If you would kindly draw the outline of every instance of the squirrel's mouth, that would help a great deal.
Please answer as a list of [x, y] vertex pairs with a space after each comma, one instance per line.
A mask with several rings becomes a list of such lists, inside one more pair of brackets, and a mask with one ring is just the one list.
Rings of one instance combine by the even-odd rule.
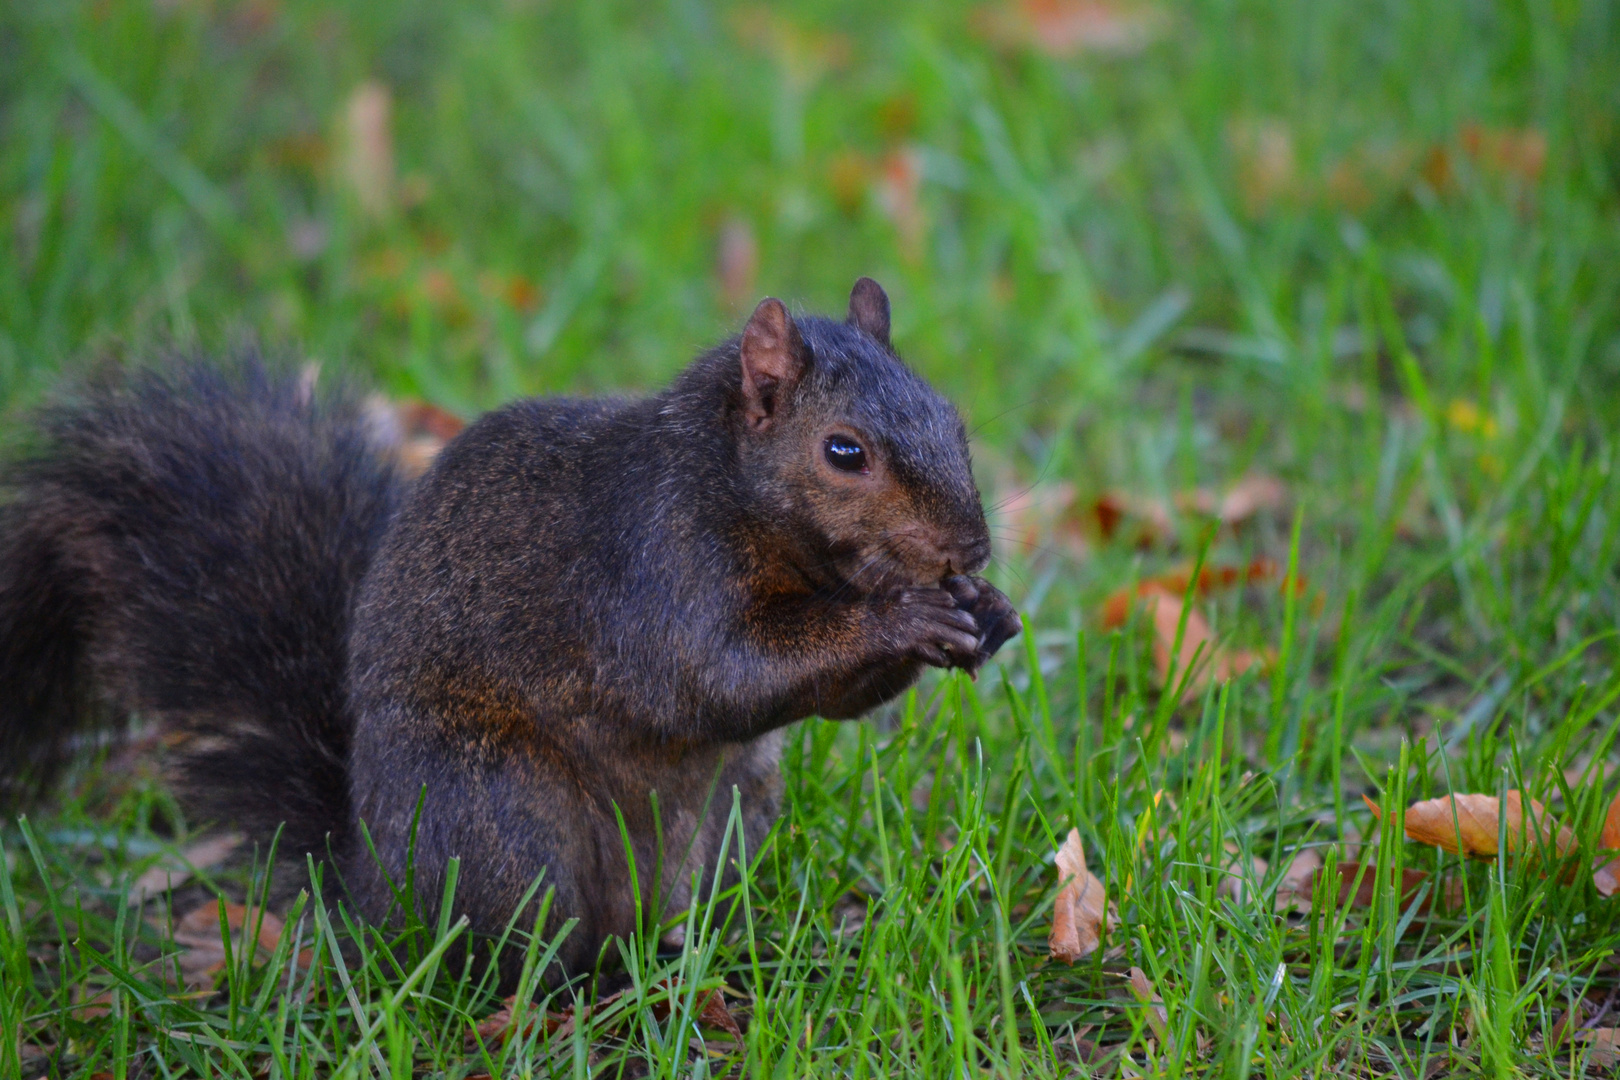
[[902, 588], [936, 586], [952, 574], [962, 572], [962, 567], [952, 566], [952, 560], [929, 545], [885, 543], [866, 547], [834, 561], [840, 577], [839, 589], [853, 595], [878, 595]]

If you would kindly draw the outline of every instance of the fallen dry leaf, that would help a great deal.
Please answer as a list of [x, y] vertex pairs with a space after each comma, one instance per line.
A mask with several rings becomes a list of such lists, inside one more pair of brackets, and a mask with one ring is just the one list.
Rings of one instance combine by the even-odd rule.
[[[1600, 836], [1599, 848], [1606, 851], [1620, 851], [1620, 794], [1618, 794], [1608, 807]], [[1610, 897], [1620, 890], [1620, 857], [1601, 863], [1594, 872], [1594, 882], [1599, 893], [1605, 897]]]
[[1054, 906], [1052, 927], [1049, 936], [1049, 957], [1073, 964], [1097, 950], [1105, 922], [1112, 927], [1116, 921], [1109, 907], [1103, 883], [1087, 869], [1079, 832], [1073, 828], [1055, 856], [1060, 880], [1060, 888]]
[[[1351, 899], [1352, 906], [1364, 907], [1372, 906], [1380, 880], [1380, 872], [1376, 866], [1369, 865], [1362, 875], [1359, 862], [1340, 862], [1335, 867], [1341, 879], [1341, 902], [1353, 885], [1356, 890]], [[1401, 874], [1399, 903], [1403, 910], [1415, 901], [1424, 883], [1428, 881], [1429, 875], [1418, 870], [1402, 869]], [[1424, 899], [1419, 911], [1425, 914], [1432, 906], [1434, 895], [1432, 890]], [[1383, 880], [1390, 885], [1394, 885], [1393, 872], [1383, 875]], [[1359, 873], [1360, 877], [1359, 886], [1356, 881]]]
[[1069, 512], [1075, 499], [1075, 487], [1067, 481], [1017, 486], [1007, 485], [995, 505], [996, 539], [1005, 546], [1026, 556], [1048, 546], [1082, 559], [1088, 553], [1086, 540]]
[[1606, 1027], [1593, 1029], [1576, 1033], [1577, 1042], [1588, 1049], [1586, 1060], [1589, 1065], [1607, 1068], [1620, 1064], [1620, 1028]]
[[1137, 497], [1121, 491], [1108, 491], [1099, 496], [1091, 507], [1099, 533], [1106, 542], [1121, 534], [1127, 522], [1132, 523], [1136, 528], [1129, 538], [1134, 546], [1141, 548], [1151, 547], [1163, 541], [1173, 531], [1174, 523], [1170, 507], [1162, 500]]
[[739, 1023], [729, 1011], [719, 990], [711, 990], [704, 999], [698, 1011], [698, 1021], [707, 1026], [725, 1031], [741, 1044], [743, 1036]]
[[1281, 508], [1288, 501], [1287, 489], [1281, 480], [1268, 474], [1254, 473], [1245, 476], [1222, 497], [1215, 514], [1224, 523], [1231, 525], [1245, 521], [1262, 511], [1273, 511]]
[[1286, 505], [1289, 493], [1282, 481], [1268, 474], [1252, 473], [1246, 475], [1223, 494], [1201, 487], [1178, 493], [1171, 502], [1156, 498], [1139, 496], [1116, 490], [1105, 492], [1091, 506], [1100, 535], [1107, 541], [1120, 533], [1127, 522], [1133, 522], [1138, 528], [1131, 538], [1137, 547], [1149, 547], [1161, 542], [1173, 531], [1175, 513], [1212, 517], [1229, 527], [1237, 526], [1263, 511], [1274, 511]]
[[165, 856], [141, 874], [131, 886], [127, 902], [134, 907], [187, 881], [197, 872], [209, 869], [219, 864], [243, 842], [243, 836], [237, 833], [226, 833], [200, 840], [188, 845], [173, 856]]
[[1573, 1033], [1577, 1032], [1586, 1021], [1586, 1013], [1583, 1003], [1577, 999], [1571, 1008], [1560, 1014], [1547, 1038], [1547, 1047], [1555, 1051], [1561, 1048], [1569, 1039]]
[[[1527, 815], [1522, 793], [1509, 790], [1500, 802], [1496, 797], [1474, 794], [1463, 794], [1422, 801], [1409, 807], [1405, 812], [1404, 825], [1406, 837], [1415, 841], [1440, 847], [1449, 853], [1492, 858], [1499, 854], [1499, 833], [1504, 833], [1508, 852], [1554, 848], [1558, 857], [1567, 854], [1575, 845], [1573, 834], [1565, 827], [1559, 825], [1539, 802], [1529, 799]], [[1377, 818], [1383, 811], [1364, 794], [1363, 799]], [[1505, 807], [1505, 828], [1500, 829]]]
[[[499, 1009], [473, 1027], [468, 1039], [469, 1044], [494, 1041], [505, 1042], [514, 1034], [514, 1021], [513, 1012], [516, 1005], [516, 994], [505, 999]], [[575, 1008], [571, 1006], [562, 1012], [529, 1010], [522, 1032], [525, 1036], [539, 1026], [547, 1035], [551, 1035], [565, 1024], [572, 1021]]]
[[[1144, 579], [1135, 586], [1117, 589], [1106, 598], [1102, 607], [1102, 622], [1105, 628], [1116, 628], [1125, 625], [1136, 597], [1151, 593], [1170, 594], [1179, 600], [1185, 596], [1192, 582], [1190, 564], [1183, 564], [1167, 571]], [[1194, 595], [1206, 595], [1218, 588], [1229, 587], [1242, 583], [1253, 584], [1282, 578], [1278, 563], [1262, 557], [1254, 560], [1245, 567], [1226, 564], [1206, 565], [1199, 568]], [[1296, 580], [1296, 590], [1302, 588], [1303, 582]]]
[[1166, 21], [1163, 11], [1154, 6], [1122, 0], [1018, 0], [980, 9], [976, 19], [979, 30], [992, 41], [1004, 45], [1030, 48], [1056, 58], [1069, 58], [1084, 52], [1127, 54], [1139, 52], [1159, 34]]
[[1534, 128], [1490, 128], [1474, 123], [1463, 125], [1459, 135], [1464, 152], [1485, 170], [1529, 184], [1539, 181], [1548, 157], [1548, 140], [1544, 133]]
[[1278, 885], [1274, 901], [1274, 910], [1279, 913], [1285, 913], [1291, 910], [1310, 911], [1315, 882], [1324, 864], [1321, 854], [1314, 848], [1300, 848], [1295, 854]]
[[[1263, 657], [1246, 650], [1228, 651], [1215, 645], [1209, 623], [1197, 608], [1186, 608], [1183, 601], [1184, 592], [1173, 592], [1155, 580], [1137, 586], [1136, 597], [1152, 619], [1154, 668], [1161, 685], [1168, 687], [1173, 677], [1184, 685], [1183, 700], [1193, 697], [1207, 686], [1211, 680], [1222, 682], [1232, 679], [1260, 663]], [[1120, 595], [1129, 600], [1130, 592], [1113, 594], [1105, 604], [1103, 626], [1110, 628], [1123, 624], [1126, 618], [1117, 616]], [[1178, 631], [1180, 635], [1179, 650], [1177, 646]]]
[[[225, 968], [226, 955], [221, 933], [218, 901], [210, 901], [193, 909], [175, 923], [172, 941], [183, 948], [178, 957], [179, 972], [185, 985], [192, 990], [211, 990], [216, 975]], [[268, 957], [279, 945], [284, 927], [281, 919], [272, 913], [230, 902], [225, 902], [225, 922], [231, 938], [232, 955], [240, 958], [248, 928], [258, 926], [255, 960]], [[299, 963], [307, 966], [308, 960], [301, 955]]]
[[[634, 992], [626, 989], [583, 1007], [570, 1006], [560, 1012], [529, 1010], [521, 1034], [526, 1035], [538, 1029], [549, 1037], [567, 1038], [576, 1024]], [[501, 1008], [470, 1029], [466, 1042], [469, 1049], [491, 1041], [505, 1042], [517, 1033], [513, 1014], [517, 999], [515, 995], [503, 1000]], [[741, 1044], [743, 1035], [739, 1023], [729, 1010], [719, 989], [710, 989], [697, 1008], [696, 1019], [700, 1024], [725, 1031]], [[681, 989], [678, 981], [666, 980], [655, 985], [654, 990], [665, 991], [665, 996], [649, 1004], [649, 1011], [660, 1021], [667, 1019], [672, 1011], [671, 1000]]]
[[113, 990], [103, 989], [93, 992], [82, 986], [74, 990], [72, 997], [74, 1003], [71, 1009], [71, 1015], [82, 1022], [108, 1015], [111, 1011], [113, 1000]]
[[1168, 1049], [1173, 1045], [1168, 1027], [1168, 1014], [1161, 998], [1150, 981], [1140, 967], [1132, 967], [1129, 972], [1128, 983], [1133, 995], [1141, 1003], [1147, 1007], [1145, 1011], [1147, 1022], [1162, 1046]]

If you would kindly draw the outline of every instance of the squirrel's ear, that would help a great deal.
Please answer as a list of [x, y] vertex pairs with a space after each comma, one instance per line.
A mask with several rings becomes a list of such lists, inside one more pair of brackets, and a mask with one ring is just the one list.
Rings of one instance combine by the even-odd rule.
[[740, 346], [742, 385], [745, 416], [750, 427], [756, 430], [764, 430], [776, 416], [780, 400], [797, 382], [804, 372], [806, 362], [804, 346], [799, 330], [781, 301], [774, 298], [766, 298], [759, 303], [744, 330]]
[[883, 288], [871, 278], [862, 277], [855, 284], [851, 293], [847, 323], [862, 331], [886, 347], [890, 346], [890, 302]]

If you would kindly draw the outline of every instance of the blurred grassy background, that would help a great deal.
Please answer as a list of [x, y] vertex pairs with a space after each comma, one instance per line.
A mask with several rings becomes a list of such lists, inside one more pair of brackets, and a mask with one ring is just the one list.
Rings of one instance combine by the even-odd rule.
[[1615, 310], [1620, 16], [1609, 2], [1311, 2], [1192, 0], [1182, 3], [847, 4], [307, 3], [290, 0], [13, 1], [0, 14], [0, 202], [10, 255], [0, 263], [0, 399], [26, 395], [70, 357], [124, 343], [259, 340], [376, 373], [386, 386], [470, 412], [524, 392], [655, 386], [766, 293], [838, 310], [854, 276], [871, 273], [890, 287], [902, 349], [983, 422], [1015, 410], [990, 435], [1104, 424], [1160, 370], [1240, 392], [1269, 421], [1315, 407], [1379, 345], [1373, 327], [1386, 306], [1443, 392], [1473, 395], [1514, 372], [1521, 351], [1546, 358], [1539, 377], [1563, 380], [1581, 366], [1592, 390], [1620, 372]]

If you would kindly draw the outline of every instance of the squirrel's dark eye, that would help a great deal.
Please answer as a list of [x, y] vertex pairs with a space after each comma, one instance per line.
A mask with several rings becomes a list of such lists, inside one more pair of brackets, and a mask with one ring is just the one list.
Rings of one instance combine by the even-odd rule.
[[847, 472], [864, 472], [867, 468], [867, 458], [866, 453], [859, 443], [848, 437], [835, 435], [826, 440], [824, 452], [827, 460], [834, 468]]

